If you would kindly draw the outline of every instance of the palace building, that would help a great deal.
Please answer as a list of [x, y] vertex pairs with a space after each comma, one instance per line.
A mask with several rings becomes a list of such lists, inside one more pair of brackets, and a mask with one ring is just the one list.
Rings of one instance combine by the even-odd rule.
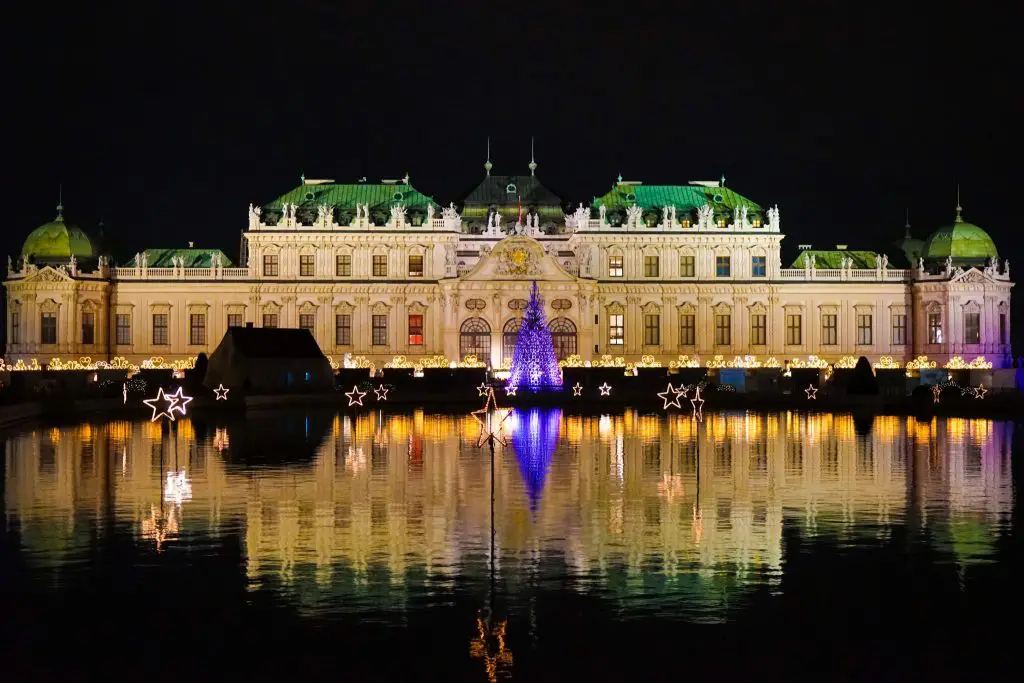
[[404, 180], [347, 184], [302, 178], [300, 186], [261, 206], [251, 205], [237, 264], [218, 248], [155, 245], [119, 266], [61, 214], [30, 233], [6, 277], [6, 362], [60, 359], [182, 359], [213, 351], [230, 326], [309, 328], [326, 354], [336, 359], [362, 357], [379, 366], [401, 355], [409, 360], [442, 357], [453, 362], [472, 356], [496, 368], [508, 365], [531, 284], [538, 282], [559, 358], [577, 356], [583, 361], [609, 356], [634, 362], [648, 356], [665, 365], [683, 355], [704, 360], [719, 356], [788, 359], [813, 355], [832, 362], [848, 355], [905, 362], [922, 355], [940, 363], [982, 356], [996, 368], [1010, 365], [1010, 281], [1008, 261], [1000, 263], [995, 244], [981, 228], [965, 221], [957, 205], [954, 221], [921, 241], [907, 233], [886, 252], [856, 250], [842, 245], [801, 245], [795, 260], [785, 267], [781, 255], [783, 235], [779, 207], [755, 203], [718, 181], [662, 186], [620, 179], [588, 206], [570, 207], [539, 182], [533, 161], [527, 175], [496, 175], [488, 159], [484, 180], [458, 204], [439, 205]]

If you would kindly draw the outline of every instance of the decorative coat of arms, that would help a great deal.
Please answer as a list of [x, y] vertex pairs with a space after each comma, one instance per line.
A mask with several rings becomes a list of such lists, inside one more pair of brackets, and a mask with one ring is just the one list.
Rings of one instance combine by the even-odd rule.
[[497, 272], [502, 275], [524, 276], [535, 275], [538, 271], [537, 257], [524, 245], [514, 245], [502, 251], [498, 259]]

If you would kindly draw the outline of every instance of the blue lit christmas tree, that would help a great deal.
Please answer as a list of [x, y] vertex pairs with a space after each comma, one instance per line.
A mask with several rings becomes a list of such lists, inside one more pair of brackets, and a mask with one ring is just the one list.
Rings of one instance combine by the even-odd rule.
[[514, 349], [508, 384], [520, 388], [534, 390], [559, 388], [562, 383], [561, 371], [554, 351], [551, 333], [547, 326], [537, 283], [533, 282], [530, 298], [525, 311]]

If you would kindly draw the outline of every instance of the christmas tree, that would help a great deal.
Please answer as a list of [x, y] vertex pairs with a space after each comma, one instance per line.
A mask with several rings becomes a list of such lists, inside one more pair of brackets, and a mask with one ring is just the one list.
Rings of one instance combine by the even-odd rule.
[[561, 371], [554, 351], [551, 334], [547, 326], [542, 303], [536, 282], [534, 282], [515, 345], [508, 384], [516, 387], [536, 390], [560, 387], [562, 383]]

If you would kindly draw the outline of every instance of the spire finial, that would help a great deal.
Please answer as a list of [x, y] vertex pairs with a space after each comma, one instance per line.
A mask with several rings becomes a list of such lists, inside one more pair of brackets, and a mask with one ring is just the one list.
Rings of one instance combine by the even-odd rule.
[[63, 221], [63, 217], [62, 186], [62, 182], [59, 186], [59, 195], [58, 204], [56, 208], [57, 212], [56, 221]]
[[490, 172], [493, 166], [490, 159], [490, 140], [488, 135], [487, 140], [487, 151], [486, 160], [484, 166], [487, 176], [490, 176]]
[[305, 185], [306, 178], [305, 177], [304, 172], [300, 172], [300, 183], [301, 185]]
[[911, 226], [909, 220], [909, 208], [906, 208], [905, 211], [906, 215], [905, 228], [905, 239], [911, 239]]
[[958, 223], [962, 222], [962, 208], [960, 200], [960, 187], [958, 183], [957, 188], [957, 196], [956, 217], [955, 222]]
[[617, 181], [618, 183], [622, 183], [623, 179], [623, 177], [620, 172], [617, 177]]
[[531, 160], [528, 166], [531, 173], [531, 177], [535, 175], [535, 171], [537, 167], [535, 160], [534, 149], [534, 139], [531, 135]]
[[726, 183], [726, 177], [724, 173], [722, 173], [720, 180], [720, 187], [725, 187]]

